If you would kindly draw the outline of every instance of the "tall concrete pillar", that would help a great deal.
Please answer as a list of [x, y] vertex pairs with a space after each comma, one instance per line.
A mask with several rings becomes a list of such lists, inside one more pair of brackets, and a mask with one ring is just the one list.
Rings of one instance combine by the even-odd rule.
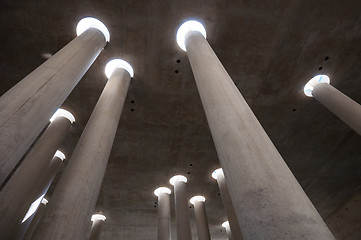
[[103, 225], [106, 219], [106, 218], [104, 215], [100, 214], [93, 214], [91, 218], [92, 224], [91, 231], [90, 235], [89, 240], [99, 240], [100, 238], [101, 233]]
[[[227, 237], [228, 235], [228, 240], [232, 240], [234, 239], [232, 233], [230, 226], [229, 221], [227, 221], [223, 223], [222, 226], [223, 227], [226, 229]], [[236, 237], [235, 239], [237, 239]]]
[[40, 133], [47, 123], [52, 114], [59, 108], [100, 53], [109, 39], [109, 33], [103, 23], [93, 18], [85, 18], [78, 23], [77, 30], [78, 36], [63, 48], [8, 91], [0, 98], [0, 183], [1, 185], [11, 172], [27, 150]]
[[191, 240], [192, 238], [190, 223], [188, 205], [187, 188], [186, 186], [187, 178], [181, 175], [176, 175], [176, 176], [171, 177], [170, 182], [174, 187], [175, 208], [176, 218], [177, 236], [177, 240]]
[[196, 83], [222, 168], [225, 174], [230, 194], [243, 235], [244, 239], [311, 239], [326, 240], [335, 239], [293, 175], [231, 79], [205, 38], [206, 33], [204, 28], [199, 22], [189, 21], [181, 26], [177, 33], [177, 42], [187, 53]]
[[313, 97], [343, 121], [355, 131], [361, 135], [361, 106], [356, 102], [335, 88], [330, 84], [330, 78], [326, 75], [318, 75], [313, 78], [305, 85], [304, 90], [306, 96]]
[[131, 78], [133, 75], [133, 70], [127, 62], [119, 59], [116, 59], [109, 62], [106, 67], [106, 73], [109, 79], [80, 138], [73, 152], [70, 160], [53, 194], [46, 211], [37, 228], [33, 236], [33, 240], [42, 240], [46, 239], [59, 240], [70, 240], [74, 239], [81, 240], [87, 237], [89, 226], [89, 220], [94, 210], [104, 175], [119, 121]]
[[29, 226], [26, 231], [25, 236], [24, 234], [23, 240], [31, 240], [32, 235], [35, 230], [40, 219], [41, 218], [44, 211], [48, 202], [49, 201], [45, 198], [44, 197], [41, 201], [41, 203], [38, 208], [36, 212], [35, 211], [34, 216]]
[[190, 203], [194, 205], [194, 209], [197, 227], [198, 235], [198, 240], [211, 240], [210, 236], [208, 223], [205, 206], [204, 201], [205, 203], [205, 198], [202, 196], [195, 196], [190, 199]]
[[160, 187], [155, 190], [154, 193], [158, 198], [158, 240], [170, 240], [171, 238], [171, 225], [170, 204], [170, 198], [171, 190], [168, 188], [164, 187]]
[[213, 171], [212, 176], [215, 180], [216, 178], [219, 187], [223, 203], [228, 220], [227, 222], [232, 230], [233, 236], [238, 240], [242, 240], [243, 238], [242, 232], [239, 225], [235, 211], [228, 189], [224, 175], [223, 170], [220, 168]]
[[21, 221], [32, 203], [45, 193], [53, 180], [60, 165], [65, 158], [64, 154], [56, 150], [68, 134], [71, 126], [75, 119], [71, 113], [59, 108], [50, 120], [51, 122], [47, 128], [27, 155], [6, 184], [0, 193], [0, 225], [0, 235], [7, 239], [16, 239], [19, 231], [27, 230], [22, 225]]

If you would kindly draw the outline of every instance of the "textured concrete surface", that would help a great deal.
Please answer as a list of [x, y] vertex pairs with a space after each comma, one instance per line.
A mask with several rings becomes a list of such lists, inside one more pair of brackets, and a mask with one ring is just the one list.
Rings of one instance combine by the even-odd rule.
[[[74, 113], [77, 120], [72, 130], [72, 135], [61, 149], [68, 156], [72, 151], [87, 121], [106, 82], [104, 68], [109, 58], [122, 57], [134, 67], [135, 75], [128, 93], [97, 206], [108, 217], [101, 238], [106, 240], [115, 239], [156, 239], [157, 231], [157, 198], [152, 193], [156, 187], [167, 185], [170, 177], [176, 174], [185, 174], [189, 181], [187, 185], [189, 196], [201, 194], [207, 198], [207, 212], [211, 236], [216, 239], [227, 239], [226, 232], [221, 226], [226, 219], [217, 184], [210, 176], [211, 171], [220, 167], [186, 54], [175, 43], [176, 30], [183, 21], [193, 16], [202, 20], [207, 30], [208, 40], [268, 134], [320, 213], [325, 218], [361, 189], [361, 137], [314, 99], [306, 97], [303, 93], [303, 85], [315, 75], [321, 73], [329, 75], [333, 86], [360, 103], [361, 75], [361, 31], [360, 26], [361, 2], [357, 0], [280, 1], [225, 1], [217, 0], [149, 1], [141, 0], [69, 1], [18, 1], [2, 0], [0, 10], [0, 39], [3, 45], [0, 54], [0, 94], [4, 93], [44, 61], [43, 54], [53, 54], [75, 37], [75, 26], [82, 17], [91, 15], [101, 19], [108, 27], [111, 34], [111, 41], [71, 94], [63, 107]], [[175, 234], [175, 215], [172, 211], [172, 233]], [[196, 238], [195, 221], [191, 219], [193, 237]]]

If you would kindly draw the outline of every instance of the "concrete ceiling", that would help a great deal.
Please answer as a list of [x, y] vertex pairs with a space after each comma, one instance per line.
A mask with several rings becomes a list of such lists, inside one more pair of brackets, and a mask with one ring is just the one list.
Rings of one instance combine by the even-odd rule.
[[[0, 53], [0, 94], [4, 93], [45, 60], [44, 54], [53, 54], [75, 37], [75, 28], [78, 21], [85, 16], [93, 16], [104, 22], [111, 34], [111, 41], [62, 106], [74, 113], [77, 121], [62, 149], [70, 155], [87, 121], [106, 82], [104, 67], [108, 60], [117, 57], [127, 60], [135, 69], [135, 76], [131, 83], [96, 209], [105, 213], [108, 219], [103, 231], [102, 239], [157, 239], [157, 205], [153, 190], [159, 186], [170, 186], [168, 179], [175, 174], [185, 174], [189, 179], [188, 188], [190, 197], [196, 194], [203, 194], [207, 200], [206, 205], [212, 237], [216, 239], [227, 239], [221, 223], [226, 219], [217, 185], [210, 175], [219, 164], [189, 63], [186, 54], [176, 45], [175, 36], [178, 26], [187, 19], [194, 18], [201, 20], [207, 29], [208, 40], [239, 89], [321, 215], [325, 218], [361, 189], [361, 137], [316, 101], [303, 95], [303, 86], [314, 75], [322, 73], [330, 76], [332, 85], [357, 101], [361, 103], [361, 1], [355, 0], [339, 1], [335, 0], [271, 1], [252, 0], [234, 1], [225, 0], [159, 1], [134, 0], [72, 1], [68, 0], [48, 1], [22, 1], [2, 0], [0, 9], [1, 17], [0, 39], [2, 46]], [[191, 229], [197, 234], [194, 223]], [[194, 217], [190, 208], [192, 222]]]

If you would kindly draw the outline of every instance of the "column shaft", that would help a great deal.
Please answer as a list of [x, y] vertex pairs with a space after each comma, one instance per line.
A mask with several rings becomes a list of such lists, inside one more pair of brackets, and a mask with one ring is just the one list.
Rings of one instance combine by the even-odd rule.
[[170, 205], [170, 195], [167, 193], [160, 193], [158, 197], [158, 240], [170, 240], [171, 238], [171, 226]]
[[102, 220], [94, 220], [92, 224], [90, 238], [89, 236], [89, 240], [99, 240], [100, 238], [101, 233], [103, 225], [104, 225], [104, 221]]
[[326, 83], [318, 83], [312, 91], [312, 96], [316, 99], [328, 109], [348, 125], [359, 134], [361, 135], [361, 106], [356, 102], [335, 88], [331, 85]]
[[25, 236], [24, 234], [23, 240], [31, 240], [32, 235], [36, 228], [38, 224], [40, 219], [42, 216], [46, 207], [46, 205], [42, 203], [41, 203], [36, 212], [29, 226], [26, 231]]
[[[226, 227], [226, 231], [228, 239], [229, 240], [233, 240], [233, 237], [232, 232], [229, 226]], [[236, 237], [235, 239], [237, 239]]]
[[62, 160], [57, 157], [53, 157], [57, 149], [69, 132], [72, 123], [65, 117], [57, 117], [47, 128], [9, 180], [0, 193], [0, 215], [2, 216], [0, 219], [0, 235], [7, 239], [11, 239], [17, 236], [15, 233], [21, 224], [21, 221], [28, 210], [30, 205], [43, 194], [44, 194], [51, 183]]
[[288, 239], [309, 239], [328, 240], [334, 238], [318, 213], [289, 169], [253, 113], [236, 87], [234, 83], [203, 36], [198, 32], [191, 32], [186, 37], [186, 49], [209, 125], [221, 165], [227, 178], [227, 184], [241, 229], [245, 239], [267, 239], [271, 240]]
[[175, 206], [176, 216], [177, 236], [177, 240], [190, 240], [192, 239], [190, 223], [189, 217], [188, 202], [186, 183], [179, 181], [175, 181], [174, 188]]
[[198, 240], [208, 240], [212, 239], [210, 237], [208, 222], [206, 213], [205, 206], [204, 202], [200, 201], [195, 201], [194, 204], [194, 209], [197, 227], [198, 235]]
[[221, 194], [222, 199], [226, 213], [229, 224], [232, 231], [233, 236], [238, 240], [242, 240], [243, 236], [237, 218], [233, 204], [231, 199], [223, 172], [222, 170], [221, 172], [217, 174], [217, 181]]
[[89, 220], [94, 210], [112, 146], [128, 88], [130, 80], [130, 74], [123, 69], [116, 69], [111, 76], [106, 85], [83, 132], [62, 177], [57, 185], [52, 197], [52, 201], [48, 205], [47, 210], [40, 222], [33, 236], [34, 240], [38, 239], [41, 240], [47, 239], [58, 240], [70, 240], [74, 239], [81, 240], [85, 238], [89, 229]]
[[98, 29], [90, 28], [71, 42], [13, 87], [0, 98], [0, 183], [1, 185], [45, 126], [52, 115], [56, 110], [64, 101], [97, 57], [105, 45], [106, 41], [104, 35]]

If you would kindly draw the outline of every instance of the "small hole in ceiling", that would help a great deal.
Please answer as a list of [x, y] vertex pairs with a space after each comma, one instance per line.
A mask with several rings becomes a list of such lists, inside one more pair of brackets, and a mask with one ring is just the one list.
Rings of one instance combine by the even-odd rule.
[[182, 62], [178, 59], [178, 60], [175, 61], [178, 63]]
[[326, 62], [329, 58], [327, 55], [325, 58], [325, 60]]
[[322, 70], [323, 68], [324, 67], [319, 67], [319, 70]]
[[157, 204], [157, 202], [154, 202], [154, 204]]
[[187, 174], [190, 174], [190, 172], [187, 172]]
[[156, 205], [153, 206], [156, 208]]
[[190, 164], [188, 165], [192, 167], [193, 165], [194, 164]]
[[190, 205], [189, 208], [192, 208]]
[[291, 110], [294, 112], [297, 110], [295, 109]]
[[175, 73], [178, 74], [179, 72], [179, 70], [175, 70]]
[[219, 196], [220, 196], [220, 193], [216, 194]]
[[132, 107], [131, 111], [133, 112], [134, 110]]
[[131, 100], [131, 103], [135, 103], [135, 101], [133, 100]]

